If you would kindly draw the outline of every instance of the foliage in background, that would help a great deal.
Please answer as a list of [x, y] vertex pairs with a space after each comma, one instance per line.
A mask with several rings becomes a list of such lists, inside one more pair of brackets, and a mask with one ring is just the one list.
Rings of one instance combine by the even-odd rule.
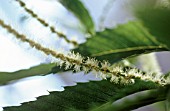
[[[47, 55], [50, 55], [60, 60], [53, 63], [36, 66], [29, 69], [18, 71], [12, 73], [4, 72], [0, 72], [0, 85], [5, 84], [13, 80], [21, 79], [21, 78], [38, 75], [43, 75], [71, 70], [75, 72], [84, 71], [85, 73], [92, 72], [96, 74], [96, 76], [106, 80], [98, 81], [91, 81], [87, 83], [78, 83], [78, 85], [70, 87], [66, 87], [65, 91], [61, 92], [51, 92], [49, 96], [38, 97], [38, 101], [24, 103], [20, 106], [16, 107], [5, 107], [4, 111], [28, 111], [32, 110], [41, 111], [57, 111], [55, 110], [63, 111], [67, 110], [71, 111], [79, 110], [110, 111], [112, 110], [117, 111], [132, 110], [150, 104], [161, 101], [165, 101], [167, 111], [170, 107], [169, 96], [170, 98], [169, 91], [170, 78], [168, 74], [164, 75], [148, 72], [144, 72], [134, 67], [121, 64], [117, 65], [121, 60], [136, 56], [141, 54], [159, 51], [169, 51], [170, 47], [170, 42], [168, 41], [170, 33], [169, 34], [170, 24], [169, 25], [170, 17], [170, 8], [163, 5], [159, 6], [155, 1], [151, 7], [141, 7], [135, 4], [135, 10], [133, 10], [136, 19], [127, 23], [119, 25], [111, 29], [106, 29], [101, 32], [95, 32], [94, 24], [88, 11], [80, 0], [59, 0], [60, 3], [77, 17], [84, 27], [87, 33], [91, 34], [91, 36], [84, 44], [77, 44], [77, 41], [72, 42], [63, 34], [57, 31], [44, 20], [38, 16], [35, 12], [28, 8], [24, 2], [20, 0], [16, 0], [24, 10], [44, 26], [50, 28], [51, 32], [56, 33], [58, 37], [63, 37], [68, 43], [72, 43], [76, 47], [70, 52], [55, 51], [45, 47], [41, 44], [37, 43], [18, 31], [9, 24], [0, 19], [0, 25], [10, 33], [14, 35], [18, 39], [29, 44], [30, 46]], [[137, 93], [132, 99], [126, 96]], [[140, 92], [145, 90], [147, 93]], [[137, 0], [132, 0], [132, 2], [136, 2]]]

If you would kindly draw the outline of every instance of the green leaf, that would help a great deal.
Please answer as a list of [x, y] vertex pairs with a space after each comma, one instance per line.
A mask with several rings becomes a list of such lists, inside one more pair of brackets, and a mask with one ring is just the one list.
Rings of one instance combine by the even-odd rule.
[[155, 36], [155, 38], [163, 44], [166, 44], [169, 49], [170, 49], [170, 41], [169, 43], [170, 35], [170, 30], [169, 32], [170, 28], [170, 9], [168, 8], [159, 8], [159, 7], [157, 8], [150, 6], [149, 7], [141, 8], [136, 9], [135, 12], [136, 17], [138, 17], [147, 28], [148, 28], [149, 32]]
[[149, 90], [139, 92], [129, 96], [123, 98], [119, 100], [114, 102], [114, 103], [109, 102], [93, 110], [94, 111], [110, 111], [114, 110], [115, 111], [130, 111], [144, 106], [158, 102], [166, 100], [165, 99], [165, 98], [167, 91], [166, 93], [166, 89], [165, 87], [161, 87], [161, 88]]
[[56, 67], [56, 64], [52, 63], [50, 64], [43, 64], [29, 68], [30, 69], [21, 70], [14, 72], [0, 72], [0, 85], [3, 84], [5, 84], [13, 80], [16, 80], [27, 77], [39, 75], [44, 75], [49, 74], [54, 72], [58, 72], [62, 70], [63, 69], [61, 69], [58, 67]]
[[118, 84], [114, 84], [109, 81], [104, 80], [102, 81], [92, 81], [88, 83], [78, 83], [78, 85], [74, 86], [70, 86], [65, 88], [65, 91], [59, 92], [50, 92], [50, 95], [46, 96], [38, 97], [38, 100], [36, 101], [24, 103], [20, 106], [12, 107], [8, 107], [4, 108], [4, 111], [32, 111], [30, 110], [37, 111], [65, 111], [69, 110], [70, 111], [79, 110], [83, 110], [83, 111], [92, 109], [97, 107], [108, 102], [112, 101], [112, 102], [118, 99], [126, 96], [133, 93], [144, 90], [157, 88], [158, 86], [153, 83], [149, 82], [145, 82], [137, 80], [135, 84], [128, 85], [126, 86]]
[[92, 19], [87, 10], [84, 6], [80, 0], [59, 0], [59, 1], [62, 5], [73, 13], [80, 21], [84, 26], [86, 30], [86, 32], [93, 35], [95, 32], [94, 24]]
[[137, 22], [130, 22], [126, 24], [120, 25], [115, 28], [111, 29], [107, 29], [102, 32], [97, 32], [95, 36], [91, 38], [88, 39], [86, 43], [82, 44], [76, 49], [73, 51], [81, 53], [82, 55], [87, 56], [95, 57], [100, 60], [107, 60], [112, 63], [113, 63], [127, 57], [148, 52], [159, 51], [163, 51], [167, 50], [166, 46], [155, 39], [155, 37], [150, 34], [147, 30], [141, 23], [136, 21]]

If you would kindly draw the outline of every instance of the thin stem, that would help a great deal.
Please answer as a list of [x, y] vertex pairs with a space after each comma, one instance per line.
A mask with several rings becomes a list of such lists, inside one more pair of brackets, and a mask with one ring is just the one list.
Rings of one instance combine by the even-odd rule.
[[57, 31], [56, 30], [56, 29], [45, 21], [45, 20], [41, 18], [34, 12], [30, 9], [26, 7], [26, 5], [23, 1], [19, 0], [16, 0], [22, 8], [24, 8], [25, 11], [38, 21], [44, 26], [49, 28], [51, 32], [56, 34], [58, 37], [62, 38], [67, 42], [73, 44], [75, 46], [79, 45], [78, 44], [76, 41], [70, 40], [66, 37], [67, 36], [62, 33]]
[[[29, 43], [28, 44], [32, 47], [33, 47], [38, 50], [41, 51], [47, 55], [51, 55], [56, 58], [58, 58], [61, 60], [61, 64], [58, 65], [63, 66], [65, 66], [66, 69], [71, 69], [69, 68], [73, 67], [73, 69], [77, 71], [83, 70], [86, 72], [93, 70], [92, 71], [96, 72], [97, 76], [102, 77], [100, 78], [106, 79], [109, 77], [110, 77], [112, 82], [118, 83], [119, 82], [124, 84], [128, 84], [131, 82], [133, 83], [135, 78], [138, 78], [142, 80], [155, 82], [156, 83], [160, 85], [166, 85], [165, 81], [162, 78], [158, 77], [155, 78], [154, 76], [150, 75], [145, 75], [141, 72], [140, 72], [136, 69], [129, 69], [125, 71], [121, 68], [123, 67], [110, 67], [110, 65], [108, 62], [104, 61], [105, 62], [98, 61], [93, 58], [88, 58], [90, 57], [85, 58], [83, 57], [79, 54], [70, 53], [66, 54], [58, 52], [55, 51], [48, 48], [44, 47], [40, 44], [28, 38], [24, 35], [19, 33], [9, 25], [5, 24], [0, 18], [0, 25], [4, 28], [10, 33], [11, 33], [16, 36], [15, 37], [23, 42]], [[100, 62], [100, 66], [99, 64]]]

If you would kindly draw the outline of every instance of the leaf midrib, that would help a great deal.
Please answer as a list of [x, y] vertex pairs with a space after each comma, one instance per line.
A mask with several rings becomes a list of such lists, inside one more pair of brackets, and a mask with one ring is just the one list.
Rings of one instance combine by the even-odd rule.
[[159, 45], [161, 46], [145, 46], [133, 47], [127, 48], [117, 49], [105, 51], [98, 53], [93, 54], [90, 56], [96, 56], [94, 57], [98, 56], [101, 56], [115, 53], [127, 52], [140, 50], [153, 49], [167, 49], [167, 47], [163, 45]]

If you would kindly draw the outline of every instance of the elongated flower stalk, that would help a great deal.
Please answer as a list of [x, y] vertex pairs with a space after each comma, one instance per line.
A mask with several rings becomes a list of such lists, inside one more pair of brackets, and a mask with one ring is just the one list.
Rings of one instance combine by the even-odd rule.
[[56, 34], [58, 37], [62, 38], [67, 42], [73, 44], [75, 46], [79, 45], [78, 44], [76, 41], [70, 40], [66, 37], [67, 36], [62, 33], [57, 31], [56, 30], [56, 29], [45, 21], [45, 20], [41, 18], [35, 13], [30, 9], [26, 7], [26, 5], [23, 1], [19, 0], [16, 0], [22, 8], [24, 8], [25, 11], [38, 21], [44, 26], [49, 28], [51, 32]]
[[43, 52], [47, 55], [50, 55], [56, 58], [60, 59], [61, 62], [58, 63], [59, 66], [64, 66], [66, 70], [67, 69], [74, 68], [72, 69], [76, 71], [80, 71], [82, 70], [86, 72], [92, 71], [95, 72], [96, 76], [101, 78], [104, 79], [110, 78], [111, 82], [125, 84], [134, 83], [134, 79], [138, 78], [142, 80], [155, 82], [156, 83], [160, 85], [166, 85], [166, 82], [163, 77], [159, 76], [155, 76], [152, 74], [145, 74], [141, 72], [136, 69], [126, 69], [126, 70], [119, 66], [116, 67], [112, 67], [109, 62], [105, 61], [102, 62], [97, 60], [96, 59], [87, 57], [88, 58], [82, 57], [79, 53], [69, 52], [67, 53], [57, 52], [48, 48], [44, 47], [40, 44], [35, 42], [36, 41], [31, 40], [24, 35], [19, 33], [9, 25], [5, 24], [1, 19], [0, 21], [0, 25], [4, 28], [10, 33], [11, 33], [16, 36], [15, 37], [23, 42], [29, 43], [28, 44], [32, 47], [33, 47], [38, 50]]

